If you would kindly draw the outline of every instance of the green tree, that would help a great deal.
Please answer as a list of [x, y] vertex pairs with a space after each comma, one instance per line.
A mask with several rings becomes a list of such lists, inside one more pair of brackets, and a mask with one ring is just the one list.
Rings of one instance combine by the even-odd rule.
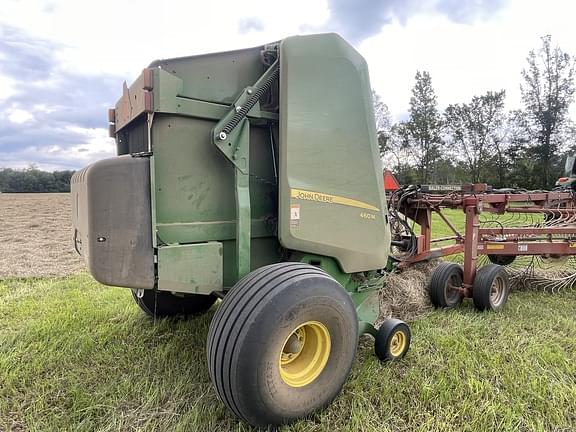
[[489, 92], [481, 96], [474, 96], [470, 103], [448, 105], [445, 111], [445, 130], [458, 153], [463, 155], [470, 174], [469, 180], [476, 183], [484, 178], [486, 161], [492, 157], [501, 146], [501, 138], [500, 133], [504, 120], [504, 108], [505, 90], [497, 92]]
[[384, 103], [379, 95], [372, 89], [372, 97], [375, 121], [381, 159], [386, 156], [389, 149], [389, 143], [391, 135], [392, 121], [391, 115], [388, 106]]
[[442, 143], [441, 136], [441, 117], [437, 108], [437, 99], [433, 88], [430, 74], [426, 71], [417, 71], [415, 78], [416, 82], [412, 90], [412, 95], [409, 108], [410, 118], [406, 123], [406, 145], [415, 157], [420, 182], [425, 183], [429, 182], [435, 161], [440, 155], [440, 147]]
[[30, 168], [22, 169], [0, 168], [0, 192], [70, 192], [70, 179], [74, 172], [69, 170], [63, 171], [48, 172], [40, 170], [33, 166], [28, 167]]
[[539, 182], [541, 188], [549, 188], [553, 185], [555, 180], [552, 168], [559, 152], [560, 141], [556, 137], [567, 120], [568, 108], [574, 100], [574, 59], [569, 55], [563, 52], [558, 46], [552, 48], [551, 35], [541, 37], [542, 45], [539, 49], [530, 51], [527, 59], [528, 67], [522, 71], [523, 82], [521, 86], [522, 100], [528, 121], [527, 125], [533, 144], [534, 153], [538, 160]]

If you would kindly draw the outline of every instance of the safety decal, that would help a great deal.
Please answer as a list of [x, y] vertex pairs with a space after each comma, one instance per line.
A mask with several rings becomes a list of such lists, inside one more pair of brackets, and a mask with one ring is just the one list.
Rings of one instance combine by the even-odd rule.
[[290, 207], [290, 224], [292, 228], [298, 228], [300, 223], [301, 211], [300, 213], [301, 208], [300, 204], [291, 204]]

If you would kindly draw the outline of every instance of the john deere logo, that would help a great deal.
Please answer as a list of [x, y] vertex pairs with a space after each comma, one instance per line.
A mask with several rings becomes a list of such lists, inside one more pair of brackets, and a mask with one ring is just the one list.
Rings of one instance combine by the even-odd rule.
[[319, 202], [330, 204], [337, 204], [380, 212], [379, 208], [364, 202], [353, 199], [340, 196], [321, 193], [319, 192], [296, 189], [291, 189], [291, 198], [295, 199]]

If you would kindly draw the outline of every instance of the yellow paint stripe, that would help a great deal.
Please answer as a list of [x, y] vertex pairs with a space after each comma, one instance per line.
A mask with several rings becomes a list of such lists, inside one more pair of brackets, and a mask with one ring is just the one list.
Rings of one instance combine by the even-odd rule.
[[380, 212], [380, 209], [364, 202], [340, 196], [327, 194], [318, 192], [298, 189], [291, 189], [291, 197], [297, 199], [320, 202], [331, 204], [338, 204]]
[[501, 250], [505, 248], [506, 247], [502, 244], [487, 244], [486, 247], [486, 249], [491, 250]]

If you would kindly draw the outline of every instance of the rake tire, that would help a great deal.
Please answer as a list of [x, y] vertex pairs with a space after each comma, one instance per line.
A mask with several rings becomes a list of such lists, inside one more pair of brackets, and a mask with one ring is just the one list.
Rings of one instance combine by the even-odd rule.
[[516, 257], [515, 255], [496, 255], [488, 254], [488, 258], [491, 263], [503, 266], [509, 265], [513, 263], [515, 261]]
[[502, 266], [494, 264], [489, 264], [479, 268], [476, 273], [473, 286], [473, 302], [477, 309], [481, 311], [490, 310], [495, 311], [499, 310], [506, 304], [510, 290], [509, 283], [509, 278], [506, 271]]
[[461, 293], [451, 289], [450, 286], [462, 286], [463, 274], [462, 268], [459, 264], [443, 262], [437, 266], [432, 275], [429, 287], [430, 297], [434, 306], [438, 308], [453, 308], [459, 305], [463, 301], [463, 296]]

